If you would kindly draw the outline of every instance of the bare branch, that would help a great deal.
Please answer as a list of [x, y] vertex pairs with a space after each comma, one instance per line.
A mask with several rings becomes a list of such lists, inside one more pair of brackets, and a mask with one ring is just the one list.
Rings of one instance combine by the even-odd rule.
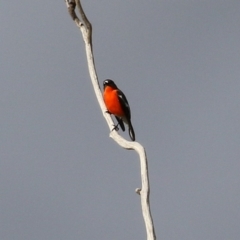
[[[110, 137], [115, 141], [122, 147], [129, 150], [135, 150], [139, 154], [140, 160], [141, 172], [142, 188], [135, 191], [140, 195], [141, 199], [142, 212], [145, 223], [147, 235], [147, 240], [154, 240], [156, 239], [154, 227], [150, 209], [149, 197], [150, 189], [149, 184], [148, 169], [148, 165], [147, 158], [145, 150], [142, 145], [137, 142], [132, 142], [128, 141], [118, 134], [117, 130], [111, 131], [114, 125], [111, 115], [107, 113], [105, 104], [104, 103], [97, 75], [94, 62], [94, 58], [92, 50], [92, 27], [83, 10], [80, 0], [65, 0], [66, 5], [68, 9], [69, 14], [76, 24], [79, 29], [81, 30], [85, 44], [86, 53], [89, 72], [95, 93], [104, 117], [108, 124], [110, 131]], [[75, 7], [77, 6], [80, 16], [80, 20], [75, 12]]]
[[80, 2], [80, 0], [76, 0], [76, 4], [78, 8], [79, 12], [83, 22], [89, 30], [90, 32], [92, 29], [92, 28], [91, 24], [86, 16], [84, 11]]
[[116, 135], [116, 132], [112, 132], [111, 134], [110, 132], [110, 137], [112, 138], [122, 147], [129, 150], [134, 150], [139, 154], [140, 162], [142, 189], [138, 188], [134, 191], [141, 196], [141, 200], [142, 212], [146, 228], [147, 236], [147, 240], [155, 240], [156, 238], [154, 226], [153, 221], [151, 214], [149, 197], [150, 193], [150, 189], [148, 171], [148, 165], [147, 158], [145, 150], [142, 145], [137, 142], [131, 142], [127, 141], [123, 138], [117, 133]]
[[90, 42], [91, 45], [92, 43], [92, 26], [87, 17], [86, 16], [81, 4], [80, 0], [75, 0], [77, 7], [78, 7], [79, 13], [83, 22], [86, 27], [86, 30], [88, 35], [88, 39]]

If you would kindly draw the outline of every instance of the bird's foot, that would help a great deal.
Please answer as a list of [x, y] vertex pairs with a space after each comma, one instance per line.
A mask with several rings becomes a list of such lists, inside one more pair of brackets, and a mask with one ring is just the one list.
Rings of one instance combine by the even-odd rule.
[[114, 131], [114, 130], [118, 131], [119, 129], [118, 125], [120, 125], [118, 124], [116, 125], [115, 125], [113, 129], [110, 131]]
[[[114, 130], [118, 131], [119, 129], [118, 124], [119, 126], [119, 122], [116, 126], [115, 124], [114, 127], [111, 131], [115, 131]], [[107, 113], [111, 115], [111, 113], [107, 110], [104, 112]]]

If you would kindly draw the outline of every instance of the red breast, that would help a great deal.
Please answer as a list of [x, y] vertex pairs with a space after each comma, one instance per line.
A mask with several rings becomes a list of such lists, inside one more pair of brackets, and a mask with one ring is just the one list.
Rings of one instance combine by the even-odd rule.
[[110, 113], [120, 117], [125, 115], [123, 111], [119, 101], [117, 89], [114, 89], [109, 86], [106, 86], [104, 92], [103, 96], [105, 104], [107, 108], [107, 109]]

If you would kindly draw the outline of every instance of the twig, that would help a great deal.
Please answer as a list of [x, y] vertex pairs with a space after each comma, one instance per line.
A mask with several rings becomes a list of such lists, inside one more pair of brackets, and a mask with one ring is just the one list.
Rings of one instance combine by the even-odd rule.
[[[92, 28], [91, 24], [87, 18], [82, 7], [80, 0], [65, 0], [66, 5], [68, 9], [69, 14], [76, 24], [79, 29], [81, 30], [85, 44], [86, 53], [88, 65], [90, 76], [94, 89], [95, 93], [104, 117], [108, 124], [110, 131], [110, 137], [115, 141], [122, 147], [129, 150], [135, 150], [139, 154], [141, 170], [141, 175], [142, 187], [140, 190], [139, 187], [136, 191], [141, 197], [142, 212], [146, 228], [147, 236], [147, 240], [154, 240], [156, 239], [154, 227], [150, 209], [149, 196], [150, 190], [148, 172], [148, 167], [147, 158], [145, 150], [142, 145], [137, 142], [131, 142], [126, 140], [115, 131], [111, 131], [114, 124], [110, 116], [106, 111], [106, 107], [103, 100], [101, 91], [98, 80], [94, 62], [94, 58], [92, 50]], [[80, 15], [80, 19], [75, 12], [76, 5]]]

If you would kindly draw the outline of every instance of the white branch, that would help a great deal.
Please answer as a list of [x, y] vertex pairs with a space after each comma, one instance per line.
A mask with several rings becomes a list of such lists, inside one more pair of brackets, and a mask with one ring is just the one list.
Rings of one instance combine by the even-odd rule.
[[[126, 140], [121, 136], [115, 130], [111, 131], [114, 125], [111, 116], [105, 111], [107, 110], [103, 100], [102, 93], [99, 84], [94, 62], [94, 58], [92, 50], [92, 29], [91, 24], [88, 20], [85, 14], [81, 4], [80, 0], [65, 0], [69, 13], [79, 29], [81, 30], [85, 44], [88, 67], [91, 79], [95, 93], [104, 117], [108, 124], [110, 131], [110, 137], [115, 141], [122, 147], [129, 150], [135, 150], [139, 155], [140, 160], [141, 172], [142, 188], [135, 191], [141, 196], [141, 200], [142, 212], [146, 228], [147, 236], [147, 240], [154, 240], [156, 239], [154, 227], [150, 209], [149, 196], [150, 190], [148, 172], [148, 167], [147, 158], [145, 150], [142, 145], [137, 142], [131, 142]], [[76, 15], [75, 10], [76, 5], [77, 6], [81, 19]]]

